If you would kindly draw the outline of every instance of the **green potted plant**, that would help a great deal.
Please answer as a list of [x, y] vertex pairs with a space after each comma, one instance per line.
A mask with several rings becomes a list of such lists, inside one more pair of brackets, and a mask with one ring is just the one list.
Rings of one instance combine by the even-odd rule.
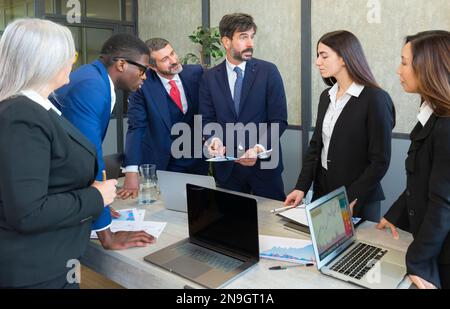
[[189, 35], [189, 39], [194, 43], [200, 45], [200, 57], [190, 52], [181, 59], [182, 64], [200, 64], [205, 67], [210, 66], [206, 63], [206, 59], [211, 58], [211, 65], [214, 65], [225, 56], [225, 52], [221, 44], [221, 40], [219, 31], [218, 27], [213, 27], [211, 28], [200, 26], [191, 34], [193, 35]]

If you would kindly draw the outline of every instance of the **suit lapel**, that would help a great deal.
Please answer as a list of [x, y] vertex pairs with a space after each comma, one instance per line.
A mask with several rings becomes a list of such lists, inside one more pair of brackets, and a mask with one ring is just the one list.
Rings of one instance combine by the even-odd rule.
[[[319, 104], [318, 117], [318, 123], [320, 132], [322, 132], [323, 124], [326, 113], [331, 102], [330, 103], [330, 98], [328, 93], [327, 96], [325, 100], [326, 101], [321, 104]], [[322, 134], [319, 135], [322, 137]]]
[[150, 82], [149, 86], [149, 92], [153, 99], [151, 103], [149, 101], [148, 104], [152, 104], [152, 102], [155, 104], [156, 109], [159, 113], [168, 130], [171, 131], [171, 127], [172, 127], [169, 108], [167, 104], [167, 92], [156, 72], [152, 71], [148, 77]]
[[410, 137], [412, 142], [410, 148], [408, 152], [408, 156], [405, 163], [406, 170], [410, 173], [414, 173], [416, 166], [416, 156], [418, 151], [421, 147], [427, 138], [431, 133], [438, 118], [433, 113], [424, 128], [419, 121], [411, 133]]
[[[350, 114], [352, 111], [352, 106], [355, 104], [361, 104], [357, 101], [361, 98], [362, 92], [359, 97], [352, 96], [344, 107], [340, 115], [335, 124], [330, 141], [330, 149], [334, 139], [332, 138], [336, 135], [340, 136], [344, 134], [340, 132], [343, 127], [345, 123], [349, 119], [351, 119], [351, 116], [347, 116], [347, 114], [351, 115]], [[322, 112], [323, 112], [323, 116], [322, 123], [323, 123], [326, 113], [328, 110], [329, 106], [331, 103], [331, 99], [332, 98], [328, 97], [328, 103]]]
[[179, 76], [183, 86], [184, 92], [185, 93], [188, 107], [188, 110], [185, 115], [186, 116], [192, 112], [194, 108], [193, 106], [192, 95], [190, 91], [191, 91], [191, 87], [189, 87], [189, 81], [188, 76], [185, 76], [185, 74], [182, 74], [186, 71], [182, 71]]
[[59, 122], [66, 132], [73, 140], [79, 144], [95, 157], [97, 157], [97, 154], [96, 149], [92, 143], [76, 128], [67, 120], [63, 117], [58, 115], [52, 110], [49, 111], [49, 112], [52, 118], [56, 119], [57, 122]]
[[429, 119], [424, 128], [421, 124], [420, 121], [413, 130], [410, 135], [412, 143], [409, 152], [411, 152], [415, 151], [420, 148], [420, 147], [423, 143], [423, 142], [431, 133], [434, 127], [436, 121], [438, 117], [437, 117], [433, 114], [432, 114]]
[[110, 119], [111, 115], [111, 85], [108, 73], [105, 67], [101, 61], [98, 60], [93, 63], [93, 65], [99, 72], [103, 81], [106, 85], [108, 92], [105, 97], [106, 97], [106, 104], [105, 111], [102, 115], [102, 119], [103, 127], [104, 131], [103, 132], [102, 141], [105, 138], [109, 124]]
[[230, 110], [236, 118], [237, 120], [237, 117], [234, 106], [234, 102], [231, 93], [228, 77], [226, 65], [226, 60], [220, 64], [216, 69], [218, 74], [217, 75], [217, 79], [219, 87], [222, 91], [223, 97], [225, 100]]
[[252, 87], [257, 75], [257, 67], [255, 62], [251, 60], [247, 62], [245, 72], [241, 97], [240, 105], [239, 109], [241, 115], [243, 108], [243, 107], [246, 103], [246, 100]]

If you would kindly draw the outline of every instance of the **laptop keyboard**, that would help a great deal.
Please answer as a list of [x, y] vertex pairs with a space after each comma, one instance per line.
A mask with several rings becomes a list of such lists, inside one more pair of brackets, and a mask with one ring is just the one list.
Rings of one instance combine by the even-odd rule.
[[229, 272], [234, 270], [243, 264], [243, 262], [231, 257], [218, 253], [195, 246], [187, 244], [176, 249], [183, 255], [189, 257], [195, 260], [208, 265], [213, 268], [221, 270], [225, 272]]
[[368, 271], [373, 268], [376, 263], [387, 253], [387, 251], [377, 247], [362, 243], [360, 243], [348, 253], [334, 265], [332, 266], [331, 270], [335, 271], [359, 280], [363, 278]]

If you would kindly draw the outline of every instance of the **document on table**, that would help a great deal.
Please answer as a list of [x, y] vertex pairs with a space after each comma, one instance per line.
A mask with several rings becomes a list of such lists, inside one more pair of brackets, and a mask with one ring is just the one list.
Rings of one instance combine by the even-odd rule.
[[263, 258], [278, 260], [302, 264], [315, 263], [315, 257], [311, 240], [306, 240], [289, 238], [260, 235], [259, 239], [260, 253], [260, 257]]
[[297, 207], [277, 214], [296, 223], [304, 226], [308, 226], [308, 222], [306, 213], [306, 209], [303, 207]]
[[206, 162], [231, 162], [239, 160], [238, 158], [232, 157], [216, 157], [206, 160]]
[[[164, 222], [144, 221], [145, 215], [145, 209], [125, 209], [117, 211], [122, 215], [118, 218], [113, 219], [110, 228], [112, 232], [125, 231], [144, 231], [156, 238], [160, 236], [164, 229], [167, 224], [168, 223]], [[92, 231], [91, 236], [92, 239], [98, 239], [96, 232]]]
[[[298, 224], [302, 226], [309, 227], [308, 221], [306, 213], [306, 209], [303, 207], [298, 207], [296, 208], [290, 209], [283, 212], [276, 214], [280, 216], [281, 216]], [[355, 226], [363, 219], [357, 217], [353, 217], [352, 221]]]

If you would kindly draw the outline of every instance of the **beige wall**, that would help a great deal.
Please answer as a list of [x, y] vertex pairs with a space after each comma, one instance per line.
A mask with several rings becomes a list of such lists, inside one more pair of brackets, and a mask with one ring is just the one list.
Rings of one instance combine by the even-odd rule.
[[211, 26], [218, 26], [223, 15], [231, 13], [240, 12], [251, 14], [253, 16], [258, 27], [257, 37], [256, 35], [255, 57], [272, 62], [276, 64], [282, 75], [286, 91], [289, 115], [289, 124], [294, 125], [300, 125], [301, 117], [301, 103], [300, 90], [301, 86], [300, 69], [301, 62], [300, 45], [300, 14], [301, 6], [299, 0], [248, 0], [244, 1], [240, 0], [211, 0]]
[[[319, 95], [326, 88], [314, 66], [315, 58], [315, 45], [320, 36], [327, 32], [342, 29], [353, 31], [361, 41], [372, 69], [379, 83], [392, 97], [398, 112], [396, 133], [408, 133], [415, 124], [419, 101], [418, 96], [405, 94], [400, 86], [396, 72], [399, 62], [400, 52], [404, 36], [420, 31], [434, 29], [450, 29], [450, 2], [446, 0], [435, 0], [431, 1], [421, 0], [395, 1], [391, 0], [312, 0], [312, 9], [313, 72], [312, 83], [313, 125], [315, 122]], [[285, 85], [288, 102], [289, 125], [301, 125], [301, 0], [210, 0], [211, 10], [211, 26], [217, 26], [223, 15], [235, 12], [245, 12], [253, 15], [258, 26], [255, 53], [255, 57], [275, 63], [279, 68]], [[190, 42], [188, 37], [201, 22], [201, 0], [139, 0], [139, 33], [142, 39], [158, 36], [166, 38], [172, 42], [180, 56], [190, 52], [198, 53], [198, 47]], [[368, 17], [374, 17], [371, 24]]]
[[201, 0], [138, 0], [138, 18], [139, 36], [144, 40], [154, 37], [161, 37], [170, 41], [173, 45], [177, 53], [181, 57], [190, 52], [198, 54], [198, 45], [192, 43], [188, 37], [197, 27], [202, 25]]
[[[405, 94], [399, 83], [396, 70], [400, 62], [400, 54], [405, 36], [426, 30], [437, 29], [450, 30], [450, 2], [446, 0], [434, 0], [430, 1], [420, 0], [395, 1], [391, 0], [347, 0], [343, 1], [329, 0], [312, 0], [312, 17], [313, 63], [315, 59], [315, 45], [320, 36], [327, 32], [341, 29], [352, 31], [360, 40], [363, 46], [370, 65], [377, 80], [385, 90], [389, 92], [397, 109], [397, 124], [395, 132], [408, 134], [417, 121], [416, 117], [420, 100], [417, 95], [411, 95]], [[325, 85], [321, 79], [316, 69], [314, 67], [312, 84], [313, 116], [315, 122], [319, 95], [325, 89]], [[372, 14], [379, 3], [379, 23], [377, 23], [377, 14]], [[374, 18], [375, 23], [368, 23], [368, 16]]]

